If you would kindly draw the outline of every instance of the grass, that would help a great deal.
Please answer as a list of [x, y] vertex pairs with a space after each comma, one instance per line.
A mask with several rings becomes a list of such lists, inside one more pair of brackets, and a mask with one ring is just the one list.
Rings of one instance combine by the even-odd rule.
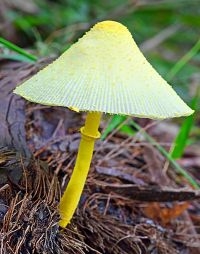
[[6, 53], [0, 54], [0, 57], [3, 58], [14, 60], [30, 62], [34, 62], [37, 61], [37, 57], [29, 53], [23, 49], [12, 43], [5, 39], [1, 37], [0, 38], [0, 45], [4, 46], [3, 47], [8, 49], [18, 54], [14, 54]]

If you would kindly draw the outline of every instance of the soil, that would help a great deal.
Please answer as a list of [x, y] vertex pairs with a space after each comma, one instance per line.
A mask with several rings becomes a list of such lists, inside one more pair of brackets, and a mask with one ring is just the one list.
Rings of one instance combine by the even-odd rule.
[[[200, 192], [193, 189], [183, 177], [175, 172], [174, 168], [167, 164], [166, 160], [151, 143], [147, 142], [138, 135], [130, 137], [116, 131], [111, 133], [105, 141], [99, 140], [96, 144], [91, 167], [80, 203], [71, 223], [64, 230], [59, 228], [58, 223], [59, 219], [58, 206], [61, 195], [70, 177], [74, 163], [80, 138], [79, 130], [84, 122], [85, 115], [64, 108], [56, 107], [52, 108], [27, 102], [12, 93], [13, 88], [51, 61], [51, 59], [45, 59], [34, 65], [25, 63], [19, 63], [8, 61], [1, 62], [0, 81], [0, 113], [0, 138], [1, 142], [0, 157], [0, 254], [17, 254], [66, 253], [81, 254], [92, 253], [111, 254], [143, 253], [160, 254], [173, 253], [190, 254], [200, 253], [200, 238], [199, 234], [200, 216], [199, 202]], [[200, 167], [198, 163], [199, 151], [190, 147], [183, 158], [179, 163], [195, 161], [197, 163], [184, 168], [199, 182], [197, 171]], [[160, 143], [170, 144], [172, 138], [168, 132], [171, 123], [165, 123], [165, 140], [159, 123], [148, 129]], [[143, 126], [152, 126], [152, 121], [133, 118]], [[104, 116], [101, 125], [101, 132], [104, 129], [107, 121]]]

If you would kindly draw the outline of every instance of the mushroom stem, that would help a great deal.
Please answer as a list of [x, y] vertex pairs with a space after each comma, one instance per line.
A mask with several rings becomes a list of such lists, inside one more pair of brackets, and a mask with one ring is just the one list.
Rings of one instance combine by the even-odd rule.
[[78, 205], [85, 183], [88, 173], [93, 153], [95, 140], [99, 138], [100, 134], [98, 130], [100, 122], [101, 113], [97, 112], [89, 112], [86, 119], [85, 126], [81, 128], [81, 139], [80, 143], [77, 157], [74, 169], [71, 178], [65, 191], [61, 199], [59, 207], [61, 219], [59, 223], [61, 227], [65, 228], [70, 221]]

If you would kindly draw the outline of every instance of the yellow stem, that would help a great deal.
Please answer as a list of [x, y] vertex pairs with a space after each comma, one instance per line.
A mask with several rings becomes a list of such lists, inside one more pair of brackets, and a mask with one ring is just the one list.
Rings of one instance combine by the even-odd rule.
[[85, 126], [81, 128], [81, 139], [80, 143], [77, 157], [74, 169], [71, 178], [65, 191], [61, 199], [59, 207], [61, 219], [59, 223], [61, 227], [65, 228], [70, 221], [78, 205], [85, 183], [88, 173], [93, 153], [95, 140], [101, 136], [98, 130], [100, 122], [101, 114], [102, 113], [92, 112], [88, 113], [85, 124]]

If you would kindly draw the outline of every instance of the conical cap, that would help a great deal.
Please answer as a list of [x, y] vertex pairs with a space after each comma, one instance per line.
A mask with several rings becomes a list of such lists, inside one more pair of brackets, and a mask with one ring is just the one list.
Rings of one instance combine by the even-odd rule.
[[33, 102], [48, 105], [62, 106], [72, 108], [76, 108], [82, 111], [96, 111], [114, 114], [118, 114], [133, 115], [138, 117], [157, 118], [164, 118], [184, 116], [194, 113], [181, 99], [170, 86], [154, 69], [148, 62], [140, 51], [127, 28], [118, 22], [110, 21], [99, 22], [77, 42], [73, 45], [55, 61], [39, 72], [34, 76], [16, 88], [14, 92]]

